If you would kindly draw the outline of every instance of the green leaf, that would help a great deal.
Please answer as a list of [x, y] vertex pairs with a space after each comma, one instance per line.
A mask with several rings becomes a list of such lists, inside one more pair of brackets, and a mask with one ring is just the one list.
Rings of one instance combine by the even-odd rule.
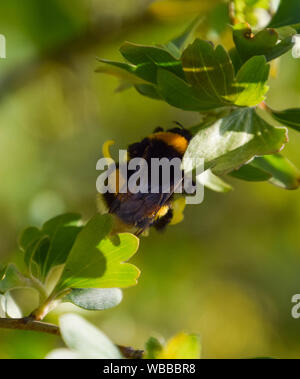
[[27, 264], [31, 273], [35, 276], [39, 278], [44, 278], [43, 276], [42, 269], [43, 265], [46, 260], [47, 256], [47, 252], [49, 251], [51, 242], [50, 238], [46, 235], [45, 235], [35, 243], [29, 247], [26, 252], [25, 257], [25, 261]]
[[279, 7], [269, 26], [269, 27], [276, 28], [300, 23], [300, 4], [299, 0], [281, 0]]
[[[235, 78], [233, 65], [227, 51], [221, 46], [214, 47], [210, 42], [197, 39], [184, 50], [180, 60], [178, 53], [176, 59], [165, 47], [138, 45], [127, 42], [120, 48], [121, 54], [131, 63], [124, 63], [102, 60], [102, 62], [110, 65], [113, 74], [119, 75], [121, 70], [121, 78], [127, 82], [134, 84], [137, 91], [143, 95], [155, 99], [163, 99], [172, 106], [189, 111], [205, 111], [227, 107], [234, 105], [241, 106], [254, 106], [264, 100], [268, 88], [266, 84], [269, 72], [269, 68], [264, 57], [254, 57], [245, 63]], [[136, 81], [132, 76], [137, 77], [145, 82]], [[108, 71], [101, 68], [97, 71]], [[173, 50], [177, 47], [173, 44]]]
[[100, 330], [79, 316], [74, 314], [66, 314], [61, 316], [59, 322], [61, 334], [66, 345], [80, 357], [90, 359], [121, 359], [122, 356], [118, 349]]
[[145, 359], [157, 359], [157, 358], [162, 351], [163, 350], [163, 346], [162, 345], [157, 338], [153, 337], [150, 337], [146, 343], [145, 346]]
[[162, 97], [169, 104], [173, 106], [184, 110], [191, 111], [203, 111], [220, 107], [220, 104], [213, 103], [210, 99], [204, 98], [205, 99], [200, 99], [194, 88], [178, 77], [172, 73], [162, 69], [158, 69], [158, 86], [159, 92]]
[[199, 336], [192, 334], [180, 333], [168, 341], [166, 345], [160, 353], [159, 353], [157, 358], [162, 359], [200, 359], [201, 351], [201, 346]]
[[214, 125], [202, 128], [191, 141], [184, 157], [204, 159], [206, 169], [210, 168], [215, 175], [221, 175], [232, 171], [240, 167], [254, 157], [279, 152], [287, 141], [287, 132], [286, 128], [276, 128], [270, 125], [258, 116], [253, 108], [246, 108], [236, 110], [226, 117], [217, 121]]
[[156, 75], [157, 69], [155, 65], [151, 62], [142, 63], [138, 65], [134, 65], [126, 63], [120, 62], [116, 62], [105, 59], [99, 59], [99, 61], [106, 64], [110, 66], [110, 67], [101, 66], [97, 68], [96, 73], [105, 73], [110, 74], [130, 82], [134, 84], [146, 84], [147, 82], [156, 83]]
[[276, 46], [267, 53], [266, 52], [265, 56], [268, 62], [275, 59], [286, 53], [293, 48], [294, 44], [293, 36], [297, 33], [294, 32], [291, 36], [287, 37], [278, 43], [277, 42]]
[[282, 111], [277, 111], [270, 109], [269, 109], [271, 114], [273, 117], [275, 119], [281, 123], [298, 131], [300, 131], [300, 108], [295, 108], [293, 109], [289, 109]]
[[50, 243], [48, 248], [46, 252], [39, 261], [42, 269], [42, 277], [45, 279], [52, 267], [65, 263], [77, 236], [82, 228], [80, 225], [81, 216], [76, 214], [66, 214], [58, 217], [50, 221], [43, 226], [43, 231], [50, 236]]
[[126, 287], [135, 285], [140, 271], [134, 266], [127, 263], [123, 263], [136, 253], [139, 242], [138, 238], [129, 233], [121, 234], [112, 238], [106, 238], [110, 231], [112, 222], [110, 216], [106, 215], [95, 215], [80, 232], [67, 259], [65, 267], [57, 287], [59, 290], [67, 288], [103, 288]]
[[166, 46], [166, 47], [170, 52], [173, 56], [174, 54], [176, 58], [180, 58], [180, 55], [183, 50], [187, 45], [197, 29], [203, 20], [203, 17], [198, 16], [191, 22], [183, 33], [169, 42]]
[[63, 226], [78, 226], [79, 221], [80, 222], [81, 218], [80, 214], [72, 213], [68, 213], [60, 215], [59, 215], [51, 219], [44, 223], [42, 230], [46, 234], [51, 238], [55, 235], [58, 229]]
[[33, 227], [27, 228], [22, 234], [19, 241], [20, 247], [24, 252], [24, 260], [29, 269], [30, 273], [44, 281], [51, 268], [64, 263], [71, 249], [77, 235], [81, 229], [80, 222], [81, 215], [69, 213], [54, 217], [44, 224], [41, 230]]
[[86, 289], [74, 288], [68, 295], [63, 298], [63, 302], [69, 302], [82, 308], [88, 310], [103, 310], [111, 308], [117, 306], [122, 300], [122, 291], [117, 288], [107, 288], [103, 289], [91, 288]]
[[41, 274], [41, 268], [38, 262], [36, 262], [43, 258], [42, 257], [46, 255], [47, 249], [49, 248], [50, 244], [50, 240], [48, 236], [44, 235], [41, 232], [41, 237], [38, 239], [33, 241], [26, 249], [24, 255], [24, 261], [29, 270], [29, 273], [34, 276], [40, 278]]
[[20, 248], [24, 251], [35, 241], [39, 239], [42, 235], [41, 231], [38, 228], [34, 227], [27, 227], [22, 233], [19, 239], [19, 244]]
[[215, 50], [213, 46], [210, 42], [197, 39], [183, 52], [182, 59], [182, 63], [187, 81], [197, 90], [197, 94], [199, 98], [212, 103], [224, 105], [229, 102], [225, 99], [232, 94], [232, 84], [234, 77], [234, 71], [229, 56], [222, 46], [217, 46]]
[[10, 264], [4, 268], [1, 273], [0, 288], [0, 293], [4, 293], [10, 289], [14, 287], [22, 287], [27, 285], [28, 284], [28, 280], [21, 274], [14, 264]]
[[236, 94], [235, 94], [227, 99], [231, 99], [234, 104], [238, 106], [244, 106], [251, 107], [256, 105], [260, 103], [265, 99], [265, 95], [269, 88], [266, 84], [269, 74], [270, 66], [266, 63], [266, 59], [262, 56], [256, 56], [247, 61], [241, 68], [238, 73], [234, 85]]
[[[222, 46], [214, 48], [209, 42], [198, 39], [185, 50], [182, 57], [183, 67], [188, 82], [192, 85], [194, 92], [198, 99], [204, 103], [209, 103], [211, 108], [215, 107], [228, 106], [234, 104], [238, 106], [255, 106], [265, 99], [265, 95], [268, 89], [266, 85], [269, 73], [269, 66], [263, 56], [253, 57], [242, 66], [235, 79], [234, 76], [234, 69], [229, 56]], [[177, 93], [173, 91], [172, 97], [176, 97]], [[171, 92], [172, 88], [170, 88], [167, 93]]]
[[239, 170], [231, 172], [230, 175], [239, 179], [250, 181], [265, 181], [267, 180], [271, 183], [279, 187], [290, 190], [294, 190], [299, 188], [300, 184], [300, 171], [287, 159], [280, 154], [275, 154], [273, 155], [268, 155], [260, 157], [256, 157], [253, 161], [246, 165], [241, 167]]
[[268, 155], [263, 157], [259, 157], [255, 158], [251, 164], [254, 167], [263, 170], [271, 175], [270, 182], [275, 185], [285, 189], [292, 190], [298, 189], [300, 185], [300, 171], [287, 159], [280, 154], [273, 155]]
[[219, 177], [213, 174], [210, 169], [209, 169], [205, 171], [200, 175], [199, 180], [204, 186], [216, 192], [225, 193], [230, 191], [234, 188], [230, 185], [224, 181]]
[[233, 27], [233, 39], [236, 47], [243, 61], [245, 61], [254, 56], [264, 55], [273, 48], [276, 44], [278, 40], [278, 33], [273, 29], [264, 29], [260, 31], [256, 34], [254, 34], [248, 24], [238, 24]]
[[124, 58], [131, 63], [138, 66], [147, 64], [147, 71], [152, 70], [153, 74], [153, 80], [154, 80], [156, 73], [157, 68], [163, 68], [169, 71], [182, 78], [184, 78], [181, 61], [177, 59], [168, 52], [165, 48], [156, 46], [149, 46], [136, 44], [128, 42], [126, 42], [121, 46], [120, 51]]
[[230, 176], [243, 180], [251, 182], [256, 182], [265, 181], [269, 180], [272, 176], [272, 175], [262, 170], [255, 167], [250, 164], [248, 164], [241, 167], [237, 170], [231, 171]]
[[136, 84], [135, 87], [138, 92], [144, 96], [146, 96], [153, 99], [162, 99], [161, 95], [159, 94], [157, 89], [155, 86], [148, 84]]
[[297, 32], [293, 27], [285, 27], [278, 29], [269, 28], [259, 31], [255, 35], [248, 24], [240, 24], [235, 26], [234, 25], [233, 35], [233, 39], [240, 58], [243, 63], [252, 57], [262, 55], [264, 55], [268, 62], [284, 54], [292, 48], [294, 44], [293, 41], [293, 37]]

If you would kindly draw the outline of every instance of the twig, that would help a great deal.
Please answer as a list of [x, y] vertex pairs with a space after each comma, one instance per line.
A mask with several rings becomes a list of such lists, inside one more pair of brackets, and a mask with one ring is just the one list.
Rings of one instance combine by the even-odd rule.
[[144, 351], [142, 350], [136, 350], [131, 347], [121, 346], [123, 345], [117, 345], [117, 346], [123, 355], [125, 357], [131, 359], [142, 359], [143, 357]]
[[20, 318], [16, 319], [4, 318], [0, 318], [0, 328], [11, 329], [23, 330], [41, 332], [50, 334], [55, 335], [60, 335], [60, 332], [58, 326], [51, 324], [32, 320], [31, 318]]
[[[0, 328], [5, 329], [32, 331], [46, 333], [54, 335], [59, 336], [61, 335], [59, 327], [53, 324], [37, 321], [33, 320], [33, 319], [29, 317], [27, 318], [19, 318], [15, 319], [5, 318], [0, 318]], [[131, 347], [121, 346], [122, 345], [117, 345], [121, 352], [125, 358], [134, 359], [141, 359], [143, 356], [143, 350], [136, 350]]]

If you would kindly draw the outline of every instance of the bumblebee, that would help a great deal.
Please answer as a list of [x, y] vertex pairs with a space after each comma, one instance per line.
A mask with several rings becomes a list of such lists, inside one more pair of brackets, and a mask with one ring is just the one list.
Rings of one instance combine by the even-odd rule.
[[[115, 216], [116, 222], [116, 229], [119, 231], [129, 231], [137, 235], [147, 232], [151, 226], [158, 230], [162, 230], [169, 224], [176, 224], [183, 220], [183, 212], [185, 205], [185, 199], [179, 196], [175, 201], [174, 192], [178, 183], [175, 178], [174, 172], [170, 171], [170, 184], [168, 192], [163, 191], [162, 184], [162, 173], [159, 174], [159, 186], [153, 194], [153, 181], [149, 180], [147, 193], [141, 192], [133, 193], [129, 191], [125, 193], [121, 193], [120, 188], [125, 184], [117, 181], [117, 185], [114, 193], [103, 193], [98, 195], [98, 208], [101, 213], [109, 213]], [[126, 181], [129, 181], [131, 177], [137, 171], [128, 168], [131, 160], [135, 158], [143, 158], [147, 163], [148, 178], [152, 178], [151, 172], [152, 168], [151, 162], [152, 158], [166, 158], [170, 161], [174, 158], [178, 158], [182, 159], [191, 138], [191, 133], [180, 125], [180, 126], [164, 131], [161, 127], [156, 128], [153, 133], [139, 142], [134, 143], [128, 146], [126, 167], [128, 172]], [[105, 158], [110, 158], [109, 146], [115, 142], [109, 141], [103, 145], [103, 154]], [[120, 177], [120, 167], [118, 163], [116, 167], [116, 177]]]

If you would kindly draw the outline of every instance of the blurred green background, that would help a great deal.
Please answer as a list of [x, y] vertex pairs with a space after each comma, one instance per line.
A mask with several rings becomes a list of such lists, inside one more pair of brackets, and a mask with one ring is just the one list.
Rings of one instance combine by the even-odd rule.
[[[96, 162], [101, 156], [101, 144], [108, 139], [114, 139], [118, 147], [123, 148], [145, 136], [157, 126], [170, 127], [175, 119], [188, 127], [199, 120], [196, 114], [177, 110], [161, 102], [142, 97], [132, 89], [116, 94], [117, 79], [95, 73], [97, 56], [111, 59], [120, 58], [118, 49], [124, 40], [148, 44], [165, 42], [181, 31], [194, 16], [201, 13], [207, 17], [198, 33], [202, 38], [219, 39], [228, 47], [232, 46], [229, 31], [223, 31], [227, 21], [224, 1], [215, 0], [171, 0], [158, 4], [148, 0], [46, 0], [12, 0], [0, 2], [0, 33], [7, 37], [7, 59], [0, 59], [0, 259], [2, 263], [12, 260], [21, 264], [22, 257], [17, 248], [17, 236], [26, 225], [39, 225], [52, 216], [67, 211], [81, 212], [86, 219], [96, 212]], [[142, 348], [149, 335], [169, 337], [182, 330], [200, 334], [205, 358], [236, 358], [259, 356], [294, 358], [300, 357], [300, 322], [291, 317], [291, 296], [300, 292], [300, 246], [299, 242], [300, 200], [298, 191], [285, 191], [266, 183], [248, 183], [229, 179], [236, 189], [228, 194], [218, 194], [206, 190], [204, 204], [187, 208], [184, 223], [169, 228], [162, 234], [152, 231], [149, 238], [142, 238], [140, 250], [133, 261], [142, 271], [138, 286], [124, 291], [124, 300], [117, 308], [102, 312], [81, 312], [117, 343]], [[59, 338], [28, 332], [0, 330], [0, 358], [41, 358], [53, 348], [62, 344]], [[270, 81], [268, 104], [278, 109], [300, 105], [300, 63], [289, 53], [278, 62], [278, 76]], [[284, 154], [300, 166], [300, 135], [290, 130], [290, 141]], [[49, 321], [56, 321], [58, 312], [47, 317]], [[63, 306], [60, 313], [74, 308]]]

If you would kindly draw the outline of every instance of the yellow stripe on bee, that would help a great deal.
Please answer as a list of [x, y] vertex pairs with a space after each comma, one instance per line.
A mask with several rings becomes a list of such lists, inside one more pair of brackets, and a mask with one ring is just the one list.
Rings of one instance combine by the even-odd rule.
[[165, 206], [162, 206], [156, 214], [156, 218], [160, 218], [164, 216], [168, 213], [169, 209], [169, 206], [167, 205], [163, 205]]
[[160, 132], [152, 134], [148, 137], [151, 139], [157, 139], [162, 141], [174, 148], [176, 151], [183, 155], [185, 152], [188, 146], [188, 140], [183, 136], [179, 134], [170, 132]]

